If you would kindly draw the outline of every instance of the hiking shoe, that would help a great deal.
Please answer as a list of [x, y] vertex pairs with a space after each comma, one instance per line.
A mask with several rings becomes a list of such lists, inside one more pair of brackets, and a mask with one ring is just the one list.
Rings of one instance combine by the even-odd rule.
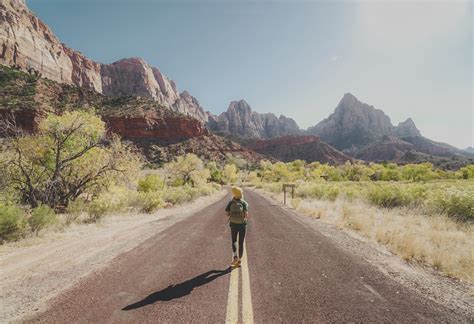
[[235, 265], [233, 266], [237, 265], [238, 261], [239, 263], [239, 259], [236, 255], [235, 257], [233, 257], [232, 265]]

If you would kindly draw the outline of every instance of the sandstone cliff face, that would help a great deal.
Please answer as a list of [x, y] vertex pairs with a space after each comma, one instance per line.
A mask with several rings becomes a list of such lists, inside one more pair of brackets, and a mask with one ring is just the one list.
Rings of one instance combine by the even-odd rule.
[[171, 139], [175, 140], [186, 139], [206, 135], [210, 135], [202, 123], [195, 119], [189, 119], [176, 117], [160, 118], [151, 116], [143, 117], [134, 117], [130, 118], [124, 117], [112, 117], [104, 116], [103, 119], [111, 130], [115, 133], [119, 134], [122, 138], [131, 139], [150, 139], [167, 140]]
[[60, 42], [47, 25], [37, 18], [26, 6], [23, 1], [15, 0], [0, 0], [0, 63], [9, 66], [16, 66], [24, 70], [33, 70], [38, 72], [44, 77], [55, 81], [87, 87], [101, 92], [101, 81], [99, 65], [83, 56], [83, 55], [68, 48]]
[[248, 103], [243, 100], [231, 102], [227, 111], [217, 116], [209, 117], [209, 126], [211, 130], [221, 133], [236, 135], [247, 138], [271, 138], [284, 135], [302, 133], [294, 120], [283, 116], [277, 117], [271, 113], [261, 114], [254, 112]]
[[409, 118], [405, 121], [400, 123], [399, 124], [394, 130], [394, 134], [399, 137], [417, 136], [421, 136], [421, 133], [417, 128], [414, 122], [411, 118]]
[[141, 96], [155, 100], [167, 108], [182, 112], [198, 119], [202, 122], [207, 122], [207, 115], [197, 101], [188, 94], [180, 95], [174, 82], [166, 78], [158, 68], [151, 67], [143, 60], [139, 58], [124, 59], [111, 64], [101, 64], [87, 58], [79, 52], [69, 48], [60, 42], [48, 26], [35, 16], [21, 0], [0, 0], [0, 64], [17, 67], [23, 70], [37, 73], [44, 77], [61, 83], [72, 84], [99, 92], [111, 96]]
[[207, 124], [209, 117], [209, 113], [207, 113], [196, 98], [191, 95], [186, 91], [179, 94], [179, 98], [175, 101], [171, 108], [175, 111], [191, 116]]
[[325, 141], [346, 153], [361, 159], [374, 161], [387, 160], [400, 160], [408, 152], [420, 152], [428, 155], [445, 156], [461, 155], [462, 151], [447, 144], [435, 142], [422, 136], [411, 117], [397, 126], [393, 126], [388, 116], [382, 111], [361, 102], [351, 94], [345, 94], [333, 113], [326, 119], [315, 126], [308, 129], [308, 133], [319, 135]]
[[29, 132], [36, 132], [39, 121], [49, 112], [60, 114], [67, 111], [94, 107], [97, 112], [108, 125], [111, 131], [120, 135], [125, 138], [135, 140], [147, 139], [166, 140], [178, 140], [208, 135], [208, 131], [200, 121], [165, 108], [157, 102], [149, 98], [135, 97], [112, 98], [84, 88], [53, 82], [10, 68], [0, 66], [0, 118], [13, 114], [18, 126]]
[[339, 149], [347, 149], [354, 145], [361, 146], [372, 143], [380, 136], [393, 134], [393, 126], [389, 117], [384, 114], [384, 112], [361, 102], [351, 94], [347, 93], [340, 101], [333, 114], [315, 126], [308, 129], [308, 133], [318, 135], [325, 141]]

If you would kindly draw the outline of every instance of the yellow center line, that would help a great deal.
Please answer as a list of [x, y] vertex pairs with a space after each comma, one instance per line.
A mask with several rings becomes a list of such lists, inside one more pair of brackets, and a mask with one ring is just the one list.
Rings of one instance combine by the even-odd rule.
[[239, 283], [238, 279], [239, 277], [237, 269], [233, 269], [230, 275], [230, 279], [228, 299], [226, 318], [226, 324], [234, 324], [238, 323], [238, 295]]
[[242, 316], [242, 320], [244, 324], [253, 324], [254, 322], [252, 303], [250, 284], [248, 263], [247, 258], [247, 249], [244, 242], [244, 252], [242, 262]]

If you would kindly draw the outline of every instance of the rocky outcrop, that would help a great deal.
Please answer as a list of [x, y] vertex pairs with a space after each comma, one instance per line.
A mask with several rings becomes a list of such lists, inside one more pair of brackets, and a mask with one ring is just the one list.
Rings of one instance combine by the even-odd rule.
[[178, 140], [201, 136], [210, 134], [207, 128], [198, 120], [171, 110], [148, 98], [134, 97], [112, 98], [84, 88], [53, 82], [40, 78], [6, 67], [0, 66], [0, 117], [14, 114], [17, 125], [26, 130], [32, 132], [36, 130], [38, 122], [47, 112], [60, 113], [69, 110], [89, 108], [94, 108], [107, 124], [111, 131], [120, 135], [125, 138], [134, 140], [143, 138], [166, 140], [173, 139]]
[[282, 115], [278, 117], [271, 113], [261, 114], [255, 112], [245, 100], [231, 102], [226, 112], [222, 113], [218, 116], [209, 117], [209, 128], [215, 132], [248, 138], [271, 138], [284, 135], [302, 133], [295, 121]]
[[339, 164], [352, 160], [350, 157], [321, 141], [318, 136], [296, 135], [289, 135], [266, 140], [257, 140], [249, 142], [244, 146], [247, 148], [264, 155], [270, 156], [280, 161], [288, 162], [300, 159], [309, 163], [317, 161], [322, 163]]
[[432, 141], [422, 136], [411, 117], [397, 126], [393, 126], [389, 118], [383, 111], [361, 102], [351, 94], [346, 93], [332, 114], [315, 126], [308, 129], [308, 133], [318, 135], [325, 141], [349, 155], [362, 159], [371, 161], [390, 160], [400, 160], [407, 153], [416, 151], [424, 154], [447, 157], [462, 154], [462, 151], [447, 144]]
[[241, 158], [251, 165], [257, 165], [262, 160], [268, 160], [276, 163], [276, 160], [270, 157], [264, 156], [227, 139], [213, 134], [190, 138], [176, 143], [160, 143], [160, 145], [148, 145], [147, 154], [152, 162], [159, 163], [167, 162], [172, 160], [177, 156], [189, 153], [195, 154], [205, 161], [214, 161], [221, 165], [228, 161], [229, 155], [234, 157]]
[[361, 147], [374, 142], [380, 137], [384, 135], [392, 135], [394, 128], [389, 117], [382, 111], [359, 101], [356, 97], [349, 93], [346, 93], [341, 100], [333, 113], [328, 117], [315, 126], [308, 129], [308, 133], [320, 136], [321, 139], [341, 150], [349, 148], [353, 146]]
[[207, 115], [197, 101], [190, 95], [186, 93], [180, 95], [174, 82], [162, 74], [160, 70], [147, 64], [143, 59], [137, 58], [124, 59], [111, 64], [101, 64], [87, 58], [79, 52], [72, 49], [61, 43], [48, 26], [35, 16], [26, 6], [22, 0], [0, 0], [0, 64], [17, 68], [34, 73], [48, 79], [62, 83], [77, 85], [106, 95], [118, 97], [125, 96], [140, 96], [151, 98], [167, 108], [182, 112], [198, 119], [203, 122], [207, 122]]
[[411, 144], [415, 147], [416, 151], [430, 155], [437, 156], [445, 157], [449, 157], [458, 155], [459, 156], [464, 155], [463, 151], [457, 148], [445, 143], [436, 142], [425, 137], [421, 136], [409, 136], [407, 137], [401, 137], [402, 140]]
[[186, 91], [179, 94], [179, 98], [176, 100], [172, 106], [173, 110], [193, 117], [205, 123], [209, 122], [208, 121], [209, 115], [200, 104], [198, 100]]
[[[15, 125], [24, 131], [28, 133], [33, 133], [37, 131], [39, 122], [43, 116], [40, 111], [36, 110], [23, 110], [13, 111], [5, 109], [0, 109], [0, 120], [5, 121], [12, 122], [13, 125]], [[0, 136], [10, 135], [8, 129], [0, 129]], [[2, 133], [6, 130], [7, 134]]]
[[142, 117], [114, 117], [104, 116], [103, 119], [111, 130], [115, 133], [119, 134], [122, 138], [129, 139], [137, 139], [178, 140], [187, 139], [204, 135], [209, 135], [208, 131], [201, 122], [195, 119], [191, 119], [179, 117], [160, 118], [152, 116]]
[[395, 128], [393, 134], [399, 137], [422, 136], [421, 135], [421, 133], [416, 126], [414, 122], [410, 117], [406, 121], [399, 123], [399, 125]]
[[101, 80], [99, 64], [88, 59], [80, 53], [70, 49], [61, 43], [48, 26], [35, 16], [26, 6], [23, 1], [1, 0], [0, 7], [0, 63], [9, 66], [15, 66], [27, 71], [33, 71], [44, 77], [58, 82], [87, 87], [101, 92]]
[[359, 150], [355, 154], [355, 158], [368, 161], [401, 161], [404, 157], [407, 152], [411, 152], [415, 151], [415, 146], [400, 139], [396, 137], [390, 136], [384, 136], [384, 138], [379, 142], [367, 145], [367, 146]]

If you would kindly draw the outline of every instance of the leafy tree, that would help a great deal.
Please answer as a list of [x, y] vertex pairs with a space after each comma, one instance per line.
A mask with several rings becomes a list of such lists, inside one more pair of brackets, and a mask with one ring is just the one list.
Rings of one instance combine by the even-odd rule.
[[83, 111], [67, 112], [60, 116], [49, 114], [39, 124], [37, 134], [24, 134], [12, 124], [8, 124], [10, 129], [9, 136], [6, 141], [6, 150], [0, 153], [1, 168], [8, 184], [20, 196], [21, 202], [28, 204], [35, 208], [41, 205], [46, 205], [56, 209], [66, 207], [70, 201], [73, 201], [83, 194], [96, 194], [111, 183], [125, 181], [138, 172], [141, 165], [140, 157], [129, 148], [123, 145], [117, 136], [113, 136], [107, 140], [105, 124], [100, 118], [91, 113]]
[[472, 164], [466, 166], [461, 168], [460, 170], [463, 179], [474, 179], [474, 165]]
[[204, 177], [206, 182], [210, 175], [208, 169], [205, 173], [203, 161], [195, 154], [188, 153], [184, 156], [178, 156], [174, 161], [167, 163], [164, 167], [171, 180], [171, 184], [174, 186], [185, 185], [190, 184], [194, 186], [196, 182], [200, 182], [199, 177]]
[[237, 179], [237, 171], [238, 171], [237, 167], [233, 164], [227, 164], [226, 166], [225, 164], [223, 175], [223, 181], [226, 183], [234, 183]]
[[208, 162], [206, 166], [206, 169], [208, 169], [210, 173], [210, 179], [212, 182], [221, 183], [222, 181], [223, 173], [222, 169], [218, 167], [216, 162], [212, 161], [210, 162]]

